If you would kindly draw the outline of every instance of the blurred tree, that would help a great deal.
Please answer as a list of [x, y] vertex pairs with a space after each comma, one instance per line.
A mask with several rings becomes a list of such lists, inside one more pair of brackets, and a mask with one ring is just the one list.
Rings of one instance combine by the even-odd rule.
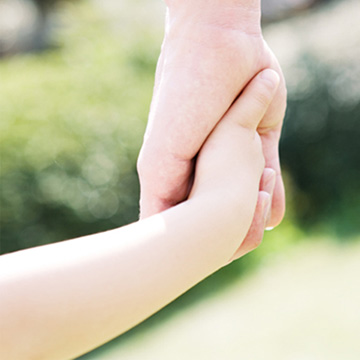
[[294, 209], [302, 226], [308, 227], [315, 224], [324, 223], [330, 228], [335, 230], [342, 235], [351, 235], [360, 231], [359, 215], [360, 211], [360, 115], [360, 98], [353, 98], [346, 96], [349, 92], [360, 95], [358, 91], [351, 91], [352, 83], [350, 78], [346, 81], [346, 72], [351, 79], [360, 75], [360, 69], [355, 63], [352, 68], [347, 66], [339, 67], [330, 67], [320, 62], [310, 55], [306, 55], [299, 64], [311, 82], [306, 91], [292, 90], [289, 94], [288, 107], [280, 147], [281, 157], [283, 168], [290, 173], [295, 185], [293, 196], [294, 200]]

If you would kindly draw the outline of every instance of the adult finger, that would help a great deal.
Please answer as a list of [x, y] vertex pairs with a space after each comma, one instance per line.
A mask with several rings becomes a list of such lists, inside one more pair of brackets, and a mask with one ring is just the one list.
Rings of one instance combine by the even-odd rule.
[[262, 145], [265, 161], [265, 166], [273, 169], [276, 173], [276, 181], [273, 196], [271, 210], [271, 217], [269, 222], [267, 226], [271, 227], [275, 227], [281, 222], [285, 212], [285, 192], [282, 177], [278, 149], [278, 134], [274, 131], [264, 134], [260, 135], [262, 143]]
[[261, 137], [265, 162], [265, 166], [274, 169], [276, 172], [277, 178], [273, 196], [271, 218], [268, 226], [275, 227], [281, 222], [285, 212], [285, 192], [281, 172], [278, 147], [281, 133], [281, 129], [286, 108], [287, 97], [284, 77], [278, 64], [274, 63], [273, 65], [280, 77], [280, 83], [274, 98], [272, 102], [269, 106], [257, 130]]
[[174, 158], [170, 152], [163, 153], [159, 153], [157, 149], [153, 151], [148, 151], [144, 152], [144, 147], [140, 152], [138, 163], [138, 171], [141, 185], [140, 208], [140, 220], [165, 210], [175, 205], [179, 202], [187, 198], [192, 182], [193, 166], [194, 162], [190, 160], [188, 161]]

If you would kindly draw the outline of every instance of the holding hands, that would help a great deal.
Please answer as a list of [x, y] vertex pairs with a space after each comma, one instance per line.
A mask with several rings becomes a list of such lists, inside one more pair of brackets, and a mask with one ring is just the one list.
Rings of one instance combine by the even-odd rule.
[[[257, 123], [252, 122], [261, 138], [266, 167], [274, 170], [276, 174], [274, 194], [271, 205], [271, 213], [267, 226], [276, 226], [281, 220], [285, 211], [284, 191], [279, 162], [278, 145], [286, 103], [286, 91], [281, 70], [276, 59], [262, 37], [260, 23], [260, 0], [195, 0], [167, 0], [167, 15], [164, 41], [157, 68], [153, 98], [148, 125], [138, 163], [138, 167], [141, 186], [141, 219], [164, 210], [186, 199], [189, 194], [194, 168], [194, 159], [210, 133], [251, 79], [260, 71], [266, 68], [274, 69], [280, 75], [280, 82], [272, 103]], [[270, 183], [266, 180], [271, 170], [266, 170], [262, 184]], [[253, 121], [250, 116], [247, 121]], [[230, 170], [224, 169], [225, 174]]]
[[260, 27], [260, 0], [167, 0], [168, 9], [165, 37], [157, 69], [153, 99], [146, 133], [138, 164], [141, 186], [141, 220], [118, 229], [0, 256], [0, 263], [0, 358], [17, 360], [26, 358], [61, 359], [75, 358], [117, 336], [139, 323], [224, 265], [252, 250], [261, 242], [265, 226], [275, 226], [281, 221], [284, 211], [284, 194], [277, 148], [285, 109], [286, 95], [283, 77], [276, 60], [262, 38]]
[[264, 168], [265, 163], [263, 153], [261, 138], [256, 130], [273, 100], [279, 84], [279, 77], [275, 71], [268, 69], [258, 73], [230, 108], [211, 133], [202, 147], [196, 161], [194, 182], [188, 200], [202, 196], [212, 200], [220, 214], [228, 219], [227, 230], [237, 226], [233, 236], [238, 242], [238, 246], [231, 259], [237, 259], [258, 246], [262, 240], [264, 228], [270, 220], [271, 204], [276, 178], [275, 171], [270, 168]]

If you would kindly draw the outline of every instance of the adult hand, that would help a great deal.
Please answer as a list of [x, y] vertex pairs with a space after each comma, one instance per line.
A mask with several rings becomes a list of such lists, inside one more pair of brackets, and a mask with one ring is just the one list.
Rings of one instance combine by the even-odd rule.
[[286, 91], [281, 70], [276, 59], [262, 37], [260, 23], [260, 2], [256, 0], [168, 0], [165, 36], [156, 73], [154, 92], [147, 129], [138, 162], [138, 168], [141, 186], [141, 218], [160, 212], [186, 199], [191, 186], [194, 158], [211, 131], [254, 75], [264, 68], [272, 68], [280, 75], [281, 81], [274, 100], [259, 125], [257, 130], [261, 137], [266, 167], [276, 170], [276, 180], [271, 209], [271, 216], [266, 226], [276, 226], [282, 219], [285, 208], [284, 188], [281, 176], [278, 152], [278, 145], [286, 103]]

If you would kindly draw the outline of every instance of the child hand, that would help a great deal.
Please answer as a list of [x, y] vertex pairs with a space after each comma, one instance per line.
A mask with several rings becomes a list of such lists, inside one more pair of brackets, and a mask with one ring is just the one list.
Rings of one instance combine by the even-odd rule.
[[197, 159], [194, 183], [189, 198], [209, 196], [214, 200], [214, 206], [219, 206], [223, 208], [223, 212], [230, 220], [242, 241], [242, 245], [236, 250], [232, 260], [237, 258], [252, 250], [260, 244], [267, 219], [270, 218], [271, 198], [275, 183], [275, 171], [269, 168], [264, 170], [264, 161], [261, 141], [256, 129], [272, 101], [279, 83], [279, 76], [272, 70], [267, 69], [259, 73], [249, 84], [220, 121], [207, 140], [201, 150]]

